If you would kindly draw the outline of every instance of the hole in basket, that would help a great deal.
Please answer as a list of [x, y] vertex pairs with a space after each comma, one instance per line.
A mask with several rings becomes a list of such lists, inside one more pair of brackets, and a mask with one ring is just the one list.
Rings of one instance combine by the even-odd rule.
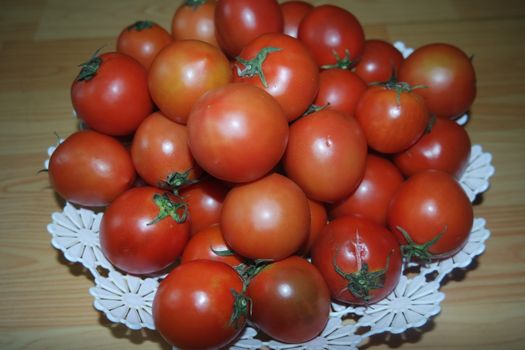
[[355, 330], [355, 334], [358, 335], [363, 335], [367, 333], [371, 330], [371, 326], [360, 326]]
[[97, 266], [96, 269], [97, 273], [101, 276], [105, 278], [107, 278], [109, 275], [109, 270], [101, 266]]
[[402, 347], [404, 343], [417, 343], [423, 337], [424, 333], [432, 331], [435, 327], [434, 319], [430, 319], [426, 324], [421, 327], [415, 328], [411, 328], [400, 334], [385, 333], [377, 334], [373, 335], [368, 338], [368, 342], [360, 346], [359, 350], [371, 350], [375, 349], [379, 345], [386, 345], [391, 348], [398, 348]]
[[434, 271], [425, 275], [425, 278], [426, 282], [433, 282], [439, 275], [438, 271]]
[[343, 324], [345, 325], [356, 324], [357, 322], [361, 317], [361, 316], [352, 313], [348, 313], [342, 317], [341, 318]]

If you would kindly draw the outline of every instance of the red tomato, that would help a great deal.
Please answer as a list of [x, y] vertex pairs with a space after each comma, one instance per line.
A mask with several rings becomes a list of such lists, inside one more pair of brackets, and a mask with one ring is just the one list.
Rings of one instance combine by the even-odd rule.
[[168, 45], [172, 40], [172, 38], [166, 30], [154, 22], [148, 21], [138, 21], [133, 24], [125, 28], [120, 34], [117, 40], [117, 52], [129, 55], [138, 61], [147, 69], [149, 69], [153, 60], [161, 49]]
[[157, 56], [150, 69], [148, 80], [151, 96], [164, 115], [178, 123], [185, 124], [189, 113], [195, 101], [202, 95], [209, 90], [228, 84], [233, 79], [229, 61], [217, 47], [201, 41], [193, 40], [181, 40], [173, 42], [162, 50]]
[[288, 123], [280, 105], [274, 98], [263, 90], [246, 83], [233, 83], [209, 92], [197, 101], [189, 117], [188, 124], [190, 150], [200, 166], [211, 175], [223, 180], [233, 182], [247, 182], [260, 178], [270, 171], [280, 160], [285, 150], [288, 138]]
[[391, 44], [383, 40], [371, 39], [365, 41], [364, 51], [359, 62], [358, 63], [355, 68], [355, 74], [357, 75], [367, 83], [380, 82], [388, 81], [393, 75], [397, 75], [400, 66], [404, 59], [400, 51]]
[[319, 89], [319, 73], [317, 65], [308, 48], [299, 40], [280, 33], [270, 33], [261, 35], [244, 47], [236, 60], [234, 71], [234, 81], [248, 82], [265, 90], [277, 100], [283, 109], [288, 121], [292, 121], [304, 113], [312, 103]]
[[464, 128], [453, 121], [441, 118], [437, 118], [432, 126], [431, 130], [423, 135], [415, 144], [405, 151], [395, 155], [393, 159], [395, 163], [405, 176], [410, 176], [422, 170], [432, 169], [444, 171], [454, 176], [459, 179], [467, 166], [471, 150], [471, 144], [469, 136], [467, 132]]
[[280, 6], [276, 0], [218, 0], [216, 5], [215, 16], [216, 31], [217, 39], [221, 48], [225, 51], [228, 56], [233, 57], [237, 56], [246, 45], [257, 37], [265, 33], [270, 33], [274, 32], [281, 33], [283, 29], [283, 20]]
[[101, 55], [96, 54], [87, 62], [82, 65], [82, 69], [72, 85], [71, 90], [72, 103], [77, 115], [81, 119], [92, 129], [110, 135], [121, 136], [133, 133], [139, 125], [153, 110], [153, 105], [148, 91], [147, 80], [147, 71], [138, 61], [126, 55], [119, 53], [105, 53]]
[[[411, 176], [400, 188], [392, 200], [387, 217], [388, 226], [395, 232], [400, 243], [404, 245], [404, 254], [409, 258], [413, 256], [422, 260], [447, 258], [451, 256], [463, 247], [467, 240], [473, 223], [473, 211], [470, 201], [457, 181], [450, 175], [441, 171], [427, 170]], [[406, 238], [403, 231], [410, 237], [410, 243]]]
[[299, 26], [302, 20], [308, 12], [312, 10], [314, 6], [307, 2], [298, 0], [296, 1], [292, 0], [281, 3], [281, 9], [283, 17], [284, 28], [283, 29], [284, 34], [297, 38]]
[[189, 225], [184, 216], [185, 205], [180, 203], [175, 196], [171, 196], [158, 189], [151, 187], [138, 187], [129, 190], [114, 200], [104, 213], [100, 228], [100, 242], [103, 253], [112, 264], [127, 273], [138, 275], [148, 275], [160, 273], [175, 261], [181, 254], [183, 249], [189, 238]]
[[217, 349], [222, 348], [235, 339], [244, 328], [245, 319], [242, 315], [231, 323], [232, 315], [236, 316], [236, 312], [243, 301], [238, 297], [243, 291], [243, 281], [236, 271], [226, 264], [217, 261], [199, 260], [179, 265], [161, 282], [153, 302], [153, 317], [156, 328], [166, 341], [177, 348], [192, 349]]
[[365, 219], [350, 216], [343, 216], [332, 221], [327, 225], [312, 249], [312, 262], [319, 270], [323, 276], [330, 290], [332, 298], [340, 302], [362, 305], [374, 303], [386, 297], [397, 285], [401, 274], [402, 260], [399, 245], [394, 235], [382, 226]]
[[358, 122], [352, 117], [347, 117], [338, 111], [328, 109], [312, 113], [298, 120], [291, 125], [288, 145], [284, 158], [284, 167], [287, 175], [303, 189], [309, 198], [321, 201], [330, 202], [338, 200], [350, 194], [358, 185], [364, 173], [367, 150], [366, 139]]
[[370, 153], [367, 158], [365, 172], [363, 178], [358, 187], [351, 195], [331, 205], [329, 209], [329, 214], [331, 218], [335, 218], [347, 215], [352, 215], [368, 219], [380, 225], [385, 225], [387, 212], [390, 202], [392, 198], [403, 181], [403, 177], [399, 170], [388, 160]]
[[221, 227], [225, 240], [232, 249], [241, 255], [252, 259], [275, 260], [283, 259], [297, 252], [308, 237], [310, 222], [310, 213], [307, 199], [304, 193], [293, 181], [276, 173], [274, 173], [256, 181], [234, 187], [226, 196], [221, 213]]
[[135, 179], [135, 170], [128, 151], [114, 138], [94, 131], [80, 131], [71, 135], [55, 149], [50, 159], [48, 172], [51, 185], [59, 195], [67, 201], [89, 207], [105, 206], [112, 202], [116, 197], [131, 187]]
[[216, 0], [192, 0], [182, 2], [177, 9], [172, 19], [172, 35], [175, 40], [186, 40], [191, 39], [204, 41], [217, 47], [219, 47], [216, 37], [215, 22], [214, 16], [215, 14]]
[[362, 96], [357, 106], [355, 115], [365, 133], [369, 146], [376, 151], [383, 153], [394, 153], [403, 151], [415, 143], [422, 135], [429, 122], [429, 114], [423, 99], [409, 87], [402, 83], [388, 84], [384, 86], [370, 86]]
[[312, 51], [319, 66], [331, 66], [336, 65], [342, 68], [350, 67], [354, 63], [358, 61], [361, 56], [364, 49], [364, 32], [362, 27], [357, 18], [351, 13], [345, 9], [332, 5], [320, 5], [311, 10], [303, 19], [299, 27], [298, 38], [306, 44]]
[[418, 90], [417, 93], [423, 96], [430, 112], [438, 117], [453, 118], [461, 115], [469, 109], [476, 96], [476, 77], [474, 68], [471, 60], [463, 51], [456, 47], [448, 44], [435, 43], [423, 46], [415, 50], [402, 64], [399, 71], [399, 80], [404, 81], [412, 85], [423, 85], [428, 88]]
[[299, 254], [305, 256], [309, 255], [311, 248], [318, 237], [324, 228], [327, 223], [327, 212], [325, 206], [320, 202], [309, 199], [308, 198], [308, 202], [310, 210], [310, 226], [308, 239], [304, 242], [300, 250], [299, 249]]
[[252, 309], [251, 320], [261, 330], [273, 338], [283, 342], [292, 343], [300, 343], [308, 341], [318, 335], [325, 327], [329, 318], [330, 306], [330, 293], [323, 278], [314, 266], [304, 259], [296, 256], [292, 256], [286, 259], [272, 263], [261, 270], [250, 282], [247, 289], [247, 294], [252, 302]]

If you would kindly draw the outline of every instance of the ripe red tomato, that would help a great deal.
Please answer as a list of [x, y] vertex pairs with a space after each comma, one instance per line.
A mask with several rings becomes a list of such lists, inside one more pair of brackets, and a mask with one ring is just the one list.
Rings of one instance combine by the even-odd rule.
[[186, 124], [189, 113], [195, 101], [202, 95], [209, 90], [228, 84], [232, 78], [232, 73], [229, 61], [218, 48], [208, 43], [196, 40], [181, 40], [172, 42], [157, 55], [150, 69], [148, 80], [151, 96], [164, 115], [180, 124]]
[[224, 347], [238, 336], [244, 328], [245, 320], [243, 315], [232, 321], [232, 315], [236, 316], [236, 310], [241, 310], [244, 303], [239, 298], [243, 289], [243, 281], [236, 271], [229, 266], [221, 262], [205, 260], [198, 260], [182, 264], [175, 268], [160, 284], [153, 302], [153, 315], [155, 327], [168, 343], [178, 348], [191, 349], [218, 349]]
[[148, 71], [153, 60], [161, 49], [168, 45], [173, 40], [170, 34], [163, 28], [154, 22], [148, 21], [138, 21], [133, 24], [124, 28], [117, 39], [117, 52], [129, 55], [139, 61]]
[[181, 254], [183, 249], [189, 238], [189, 225], [185, 218], [185, 205], [180, 202], [178, 198], [153, 187], [137, 187], [127, 191], [114, 200], [104, 213], [100, 228], [100, 242], [103, 253], [113, 265], [127, 273], [137, 275], [150, 275], [160, 273], [175, 261]]
[[308, 2], [297, 0], [292, 0], [281, 3], [281, 9], [283, 17], [283, 24], [284, 22], [283, 33], [297, 39], [299, 26], [302, 20], [308, 12], [312, 10], [314, 6]]
[[385, 225], [387, 212], [391, 200], [404, 179], [401, 173], [394, 164], [388, 160], [379, 156], [369, 154], [367, 158], [365, 172], [363, 178], [358, 187], [351, 195], [333, 204], [329, 208], [329, 217], [335, 218], [347, 215], [352, 215], [368, 219], [380, 225]]
[[318, 67], [308, 48], [299, 40], [281, 33], [268, 33], [258, 37], [245, 46], [237, 57], [234, 69], [234, 81], [250, 83], [265, 90], [277, 100], [283, 109], [288, 121], [292, 121], [304, 113], [312, 103], [319, 89], [319, 74]]
[[332, 5], [319, 5], [311, 10], [303, 19], [299, 27], [298, 38], [306, 44], [312, 51], [319, 66], [327, 66], [337, 65], [342, 68], [349, 67], [354, 63], [358, 61], [361, 56], [364, 49], [364, 32], [362, 27], [357, 18], [351, 13], [345, 9]]
[[453, 121], [442, 118], [436, 118], [429, 132], [425, 133], [416, 143], [405, 151], [394, 156], [393, 159], [395, 163], [405, 176], [410, 176], [420, 171], [431, 169], [444, 171], [459, 179], [467, 166], [471, 150], [471, 144], [469, 136], [467, 132], [464, 128]]
[[129, 153], [118, 141], [111, 137], [94, 131], [80, 131], [71, 135], [55, 149], [50, 159], [48, 172], [51, 185], [59, 195], [67, 201], [89, 207], [105, 206], [112, 202], [116, 197], [131, 187], [134, 182], [136, 174]]
[[281, 33], [283, 29], [283, 19], [280, 7], [276, 0], [218, 0], [216, 5], [215, 16], [216, 33], [218, 42], [220, 46], [228, 56], [233, 57], [237, 56], [246, 45], [260, 35], [267, 33]]
[[376, 39], [370, 39], [365, 41], [363, 53], [355, 68], [355, 74], [357, 75], [367, 83], [380, 82], [388, 81], [393, 75], [397, 75], [400, 66], [404, 59], [400, 51], [391, 44], [385, 41]]
[[309, 199], [308, 198], [308, 202], [310, 210], [310, 226], [308, 238], [303, 244], [299, 251], [298, 250], [298, 255], [308, 256], [313, 245], [317, 238], [321, 233], [327, 223], [327, 212], [325, 207], [323, 203]]
[[358, 185], [364, 173], [367, 150], [366, 140], [363, 132], [359, 124], [353, 117], [349, 117], [335, 110], [325, 109], [303, 117], [291, 125], [288, 145], [283, 160], [284, 167], [287, 175], [300, 186], [309, 198], [321, 201], [330, 202], [338, 200], [350, 194]]
[[[457, 181], [450, 175], [444, 172], [433, 170], [427, 170], [411, 176], [398, 190], [391, 203], [387, 216], [388, 225], [397, 236], [400, 243], [404, 246], [404, 254], [409, 258], [413, 256], [422, 260], [447, 258], [451, 256], [463, 247], [467, 240], [473, 223], [473, 211], [470, 201]], [[403, 231], [409, 236], [412, 242], [408, 242]]]
[[182, 2], [176, 10], [172, 19], [172, 26], [171, 24], [173, 38], [176, 40], [188, 40], [188, 39], [204, 41], [217, 47], [219, 47], [216, 37], [215, 22], [214, 18], [215, 14], [216, 0], [192, 0]]
[[357, 106], [355, 115], [365, 133], [369, 146], [376, 151], [383, 153], [394, 153], [403, 151], [415, 143], [422, 135], [429, 122], [429, 114], [424, 101], [421, 96], [412, 91], [412, 88], [402, 83], [386, 84], [388, 85], [370, 86], [362, 96]]
[[330, 306], [330, 293], [323, 278], [314, 266], [304, 259], [297, 256], [293, 256], [286, 259], [272, 263], [261, 270], [250, 282], [247, 289], [247, 294], [252, 302], [252, 309], [251, 320], [261, 330], [273, 338], [288, 343], [300, 343], [308, 341], [318, 335], [325, 327], [329, 318]]
[[221, 228], [225, 239], [228, 244], [236, 253], [252, 259], [275, 260], [283, 259], [297, 252], [308, 237], [310, 224], [310, 212], [307, 198], [301, 189], [292, 181], [284, 176], [274, 173], [256, 181], [236, 186], [230, 190], [225, 199], [221, 213]]
[[81, 119], [92, 129], [108, 135], [121, 136], [133, 133], [139, 125], [153, 110], [153, 104], [148, 91], [147, 80], [147, 71], [139, 62], [127, 55], [119, 53], [105, 53], [98, 56], [98, 52], [87, 62], [82, 65], [82, 69], [72, 85], [71, 90], [72, 103], [77, 115]]
[[438, 117], [451, 118], [458, 117], [469, 109], [476, 96], [476, 75], [471, 59], [460, 49], [452, 45], [436, 43], [423, 46], [415, 50], [402, 64], [399, 71], [399, 80], [404, 81], [412, 85], [423, 85], [428, 88], [418, 90], [417, 93], [423, 96], [430, 112]]
[[399, 245], [393, 233], [382, 226], [368, 220], [351, 216], [343, 216], [332, 221], [327, 225], [312, 249], [312, 263], [318, 268], [325, 280], [330, 290], [332, 298], [340, 302], [362, 305], [376, 302], [384, 298], [394, 289], [398, 282], [401, 274], [402, 260]]
[[202, 168], [213, 176], [225, 181], [236, 182], [246, 182], [255, 180], [267, 174], [280, 160], [285, 150], [288, 138], [288, 124], [282, 109], [277, 101], [265, 91], [247, 83], [233, 83], [209, 92], [197, 101], [188, 119], [189, 143], [190, 149], [195, 159]]

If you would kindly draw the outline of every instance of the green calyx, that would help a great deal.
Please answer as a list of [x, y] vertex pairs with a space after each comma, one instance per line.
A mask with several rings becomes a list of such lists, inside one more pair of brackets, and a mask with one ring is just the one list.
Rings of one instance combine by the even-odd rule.
[[152, 225], [160, 221], [169, 216], [178, 223], [182, 223], [186, 221], [188, 213], [188, 205], [184, 202], [173, 202], [168, 193], [161, 194], [154, 194], [153, 200], [159, 209], [159, 212], [156, 218], [147, 224]]
[[233, 311], [230, 317], [229, 324], [237, 329], [243, 324], [242, 320], [247, 318], [252, 312], [252, 303], [250, 298], [246, 294], [246, 285], [243, 285], [243, 289], [240, 293], [235, 290], [232, 287], [231, 292], [234, 296]]
[[411, 261], [414, 257], [424, 262], [429, 263], [435, 256], [429, 251], [430, 247], [436, 243], [443, 235], [447, 231], [447, 226], [441, 231], [431, 240], [422, 244], [416, 244], [410, 236], [406, 230], [399, 226], [395, 227], [401, 232], [407, 242], [407, 244], [401, 246], [401, 252], [403, 256], [407, 262]]
[[185, 0], [184, 3], [184, 5], [191, 7], [194, 11], [195, 10], [200, 6], [206, 3], [209, 0]]
[[398, 81], [394, 73], [389, 80], [385, 82], [375, 83], [370, 85], [375, 85], [382, 86], [389, 90], [394, 90], [396, 93], [396, 101], [399, 106], [400, 102], [400, 97], [402, 93], [408, 93], [412, 92], [417, 89], [424, 88], [428, 87], [424, 85], [418, 85], [412, 86], [406, 82], [402, 82]]
[[310, 105], [306, 111], [302, 114], [303, 117], [319, 111], [323, 110], [329, 106], [329, 103], [324, 104], [326, 105], [318, 105], [314, 104]]
[[166, 179], [161, 185], [160, 187], [164, 188], [168, 188], [177, 196], [179, 196], [179, 191], [181, 188], [189, 186], [198, 182], [198, 179], [189, 179], [192, 168], [190, 168], [183, 172], [175, 172], [168, 175]]
[[145, 21], [138, 21], [127, 27], [127, 30], [130, 31], [132, 30], [141, 31], [143, 30], [152, 28], [154, 24], [153, 22], [148, 20], [143, 20]]
[[76, 79], [78, 81], [88, 81], [92, 79], [96, 74], [103, 60], [99, 57], [100, 48], [95, 51], [95, 52], [89, 60], [79, 65], [82, 69]]
[[353, 66], [355, 62], [354, 63], [351, 59], [350, 51], [347, 49], [345, 49], [345, 55], [342, 59], [339, 55], [336, 51], [337, 50], [332, 50], [332, 53], [335, 58], [336, 62], [335, 64], [321, 66], [322, 69], [332, 69], [336, 68], [345, 69], [349, 69]]
[[265, 47], [259, 51], [255, 58], [247, 60], [239, 56], [236, 59], [238, 63], [245, 67], [241, 69], [237, 64], [237, 73], [239, 77], [250, 77], [259, 76], [261, 82], [265, 88], [268, 88], [268, 84], [265, 77], [262, 67], [262, 65], [270, 53], [279, 51], [283, 50], [281, 48], [269, 47]]

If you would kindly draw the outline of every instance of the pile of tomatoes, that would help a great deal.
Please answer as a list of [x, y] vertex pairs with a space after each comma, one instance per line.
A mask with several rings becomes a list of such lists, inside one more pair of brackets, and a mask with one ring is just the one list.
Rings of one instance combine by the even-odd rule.
[[366, 39], [359, 21], [350, 11], [331, 5], [314, 6], [301, 0], [279, 3], [274, 0], [188, 0], [179, 6], [173, 17], [171, 34], [154, 22], [141, 21], [124, 28], [118, 38], [115, 52], [95, 53], [82, 67], [71, 87], [71, 97], [75, 112], [88, 128], [70, 135], [54, 152], [49, 163], [49, 181], [63, 199], [81, 206], [105, 208], [100, 231], [101, 248], [111, 264], [125, 273], [142, 276], [168, 275], [161, 281], [153, 306], [155, 327], [170, 344], [186, 349], [219, 348], [235, 340], [248, 322], [272, 338], [289, 343], [305, 342], [317, 336], [327, 324], [332, 301], [368, 306], [389, 294], [398, 282], [404, 261], [424, 263], [453, 255], [465, 244], [474, 219], [471, 204], [458, 182], [470, 155], [470, 141], [467, 132], [453, 120], [470, 108], [476, 94], [475, 75], [471, 60], [462, 50], [448, 44], [432, 43], [416, 49], [406, 60], [389, 42]]

